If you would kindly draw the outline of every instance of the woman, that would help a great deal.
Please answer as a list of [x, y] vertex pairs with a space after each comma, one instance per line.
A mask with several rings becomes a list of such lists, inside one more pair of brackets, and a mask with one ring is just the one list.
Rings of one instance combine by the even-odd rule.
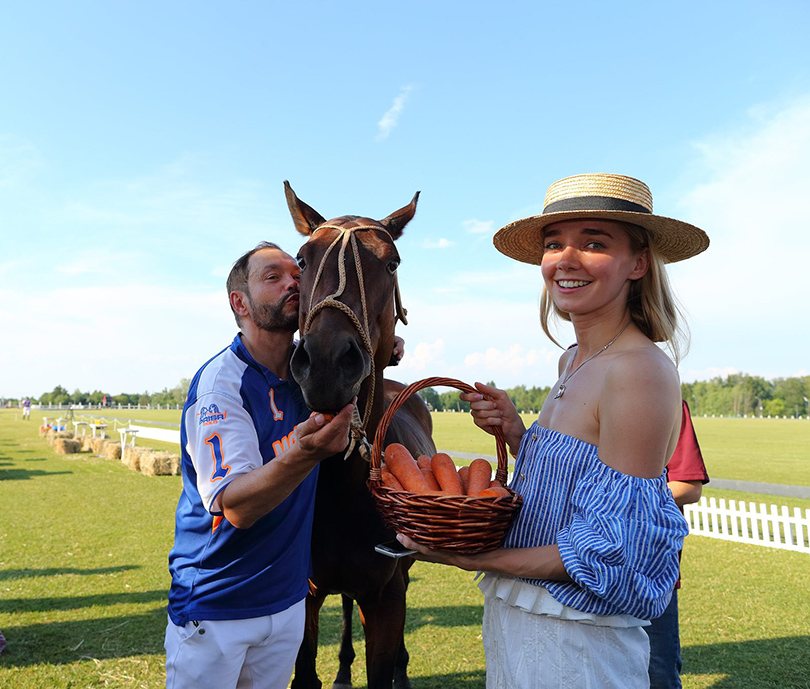
[[484, 631], [488, 687], [648, 687], [648, 641], [642, 627], [665, 609], [678, 574], [678, 552], [688, 528], [667, 487], [664, 468], [676, 445], [681, 421], [681, 393], [676, 367], [655, 342], [670, 344], [677, 360], [676, 309], [667, 284], [663, 263], [685, 259], [706, 249], [709, 240], [702, 230], [679, 221], [652, 215], [652, 195], [641, 181], [617, 175], [591, 174], [562, 179], [549, 187], [542, 214], [508, 224], [493, 239], [500, 252], [520, 261], [541, 265], [544, 286], [540, 322], [548, 335], [551, 312], [572, 322], [577, 340], [559, 359], [559, 376], [535, 423], [527, 430], [505, 392], [477, 383], [478, 393], [461, 394], [470, 403], [475, 423], [486, 431], [500, 425], [509, 448], [517, 457], [512, 487], [523, 496], [524, 504], [499, 550], [468, 556], [429, 550], [403, 536], [399, 540], [418, 551], [417, 557], [486, 573], [479, 585], [485, 594]]

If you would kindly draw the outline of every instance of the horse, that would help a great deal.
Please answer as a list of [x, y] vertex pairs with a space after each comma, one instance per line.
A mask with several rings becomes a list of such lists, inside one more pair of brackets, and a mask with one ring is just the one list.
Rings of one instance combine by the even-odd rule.
[[[396, 276], [401, 259], [394, 244], [414, 215], [419, 193], [405, 206], [380, 221], [348, 214], [328, 221], [299, 198], [285, 180], [285, 196], [297, 231], [308, 238], [296, 257], [301, 270], [299, 340], [289, 366], [309, 408], [331, 414], [357, 398], [347, 453], [321, 461], [316, 493], [312, 541], [312, 574], [307, 598], [305, 634], [295, 665], [293, 689], [321, 688], [316, 669], [319, 611], [328, 594], [341, 594], [343, 618], [338, 672], [332, 689], [351, 687], [351, 664], [355, 654], [351, 642], [352, 601], [357, 602], [365, 634], [368, 689], [409, 689], [404, 631], [408, 574], [413, 558], [391, 559], [374, 551], [374, 546], [395, 536], [384, 523], [368, 489], [370, 444], [385, 408], [404, 385], [383, 379], [383, 369], [391, 363], [396, 321], [407, 323]], [[401, 442], [415, 454], [433, 454], [432, 422], [428, 408], [418, 396], [412, 396], [399, 408], [388, 427], [384, 443]]]

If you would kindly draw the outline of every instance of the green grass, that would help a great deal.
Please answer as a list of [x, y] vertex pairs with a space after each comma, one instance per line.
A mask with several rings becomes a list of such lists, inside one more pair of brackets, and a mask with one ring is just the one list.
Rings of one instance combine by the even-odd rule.
[[[43, 687], [162, 687], [164, 679], [162, 646], [168, 585], [167, 556], [173, 538], [173, 515], [180, 488], [180, 477], [149, 477], [129, 471], [121, 462], [82, 455], [58, 456], [38, 433], [40, 419], [35, 413], [31, 422], [21, 422], [19, 410], [0, 410], [0, 627], [10, 644], [0, 658], [0, 688], [39, 689]], [[807, 555], [692, 536], [688, 538], [683, 561], [684, 586], [680, 598], [685, 687], [728, 689], [810, 687], [810, 630], [810, 559]], [[482, 599], [470, 573], [419, 562], [413, 567], [406, 640], [412, 657], [411, 672], [415, 689], [483, 688], [485, 684], [481, 629]], [[436, 420], [437, 445], [455, 447], [462, 436], [469, 445], [457, 449], [492, 454], [490, 437], [470, 424], [468, 414], [441, 414]], [[330, 596], [323, 610], [319, 671], [327, 687], [335, 671], [340, 619], [339, 598]], [[355, 687], [365, 685], [361, 624], [355, 621]], [[718, 436], [703, 447], [714, 445], [711, 454], [734, 447], [738, 438]], [[755, 496], [754, 500], [807, 507], [810, 502]], [[729, 437], [741, 432], [729, 420], [699, 419], [731, 429]], [[706, 489], [707, 494], [749, 500], [744, 494]], [[126, 418], [147, 419], [145, 411], [132, 410]], [[151, 420], [172, 422], [162, 416], [179, 412], [160, 411]], [[792, 435], [799, 422], [785, 422], [784, 429]], [[788, 449], [801, 440], [789, 439], [781, 444]], [[764, 451], [758, 463], [775, 461]], [[754, 480], [740, 469], [739, 480]]]

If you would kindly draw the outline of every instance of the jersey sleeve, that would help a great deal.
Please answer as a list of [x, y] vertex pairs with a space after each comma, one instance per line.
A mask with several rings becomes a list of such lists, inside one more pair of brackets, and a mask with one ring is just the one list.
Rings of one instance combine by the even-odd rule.
[[199, 397], [195, 403], [187, 408], [185, 420], [187, 436], [187, 451], [196, 471], [198, 492], [206, 509], [213, 515], [222, 515], [217, 498], [230, 481], [239, 476], [262, 466], [263, 462], [256, 430], [252, 418], [240, 401], [219, 393], [208, 393]]
[[557, 533], [557, 541], [565, 569], [574, 582], [628, 614], [644, 619], [652, 619], [661, 615], [668, 604], [679, 573], [678, 553], [688, 532], [687, 522], [678, 509], [667, 486], [664, 475], [657, 479], [645, 479], [620, 473], [606, 465], [583, 476], [575, 488], [572, 498], [574, 508], [572, 522]]

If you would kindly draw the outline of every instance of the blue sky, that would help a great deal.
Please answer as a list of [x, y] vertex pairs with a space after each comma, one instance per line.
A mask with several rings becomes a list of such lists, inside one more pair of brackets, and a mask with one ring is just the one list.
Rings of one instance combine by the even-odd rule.
[[[10, 2], [3, 5], [0, 37], [3, 83], [0, 98], [0, 396], [38, 395], [56, 386], [117, 393], [161, 390], [189, 377], [236, 333], [223, 285], [233, 260], [261, 240], [275, 241], [294, 254], [301, 242], [286, 209], [282, 183], [287, 178], [299, 196], [327, 218], [349, 213], [382, 218], [422, 191], [416, 216], [399, 242], [401, 290], [411, 323], [398, 331], [406, 340], [407, 356], [391, 376], [407, 382], [434, 375], [526, 386], [553, 384], [559, 352], [538, 326], [539, 269], [511, 261], [492, 248], [491, 235], [510, 220], [540, 212], [546, 187], [560, 177], [585, 172], [615, 172], [641, 178], [652, 188], [656, 211], [704, 227], [713, 241], [708, 252], [669, 270], [692, 332], [691, 353], [680, 363], [683, 380], [703, 380], [737, 371], [773, 378], [809, 374], [810, 305], [806, 275], [810, 224], [803, 210], [810, 186], [810, 6], [805, 2], [445, 2], [373, 3], [371, 2]], [[560, 329], [561, 342], [571, 342], [571, 331]]]

